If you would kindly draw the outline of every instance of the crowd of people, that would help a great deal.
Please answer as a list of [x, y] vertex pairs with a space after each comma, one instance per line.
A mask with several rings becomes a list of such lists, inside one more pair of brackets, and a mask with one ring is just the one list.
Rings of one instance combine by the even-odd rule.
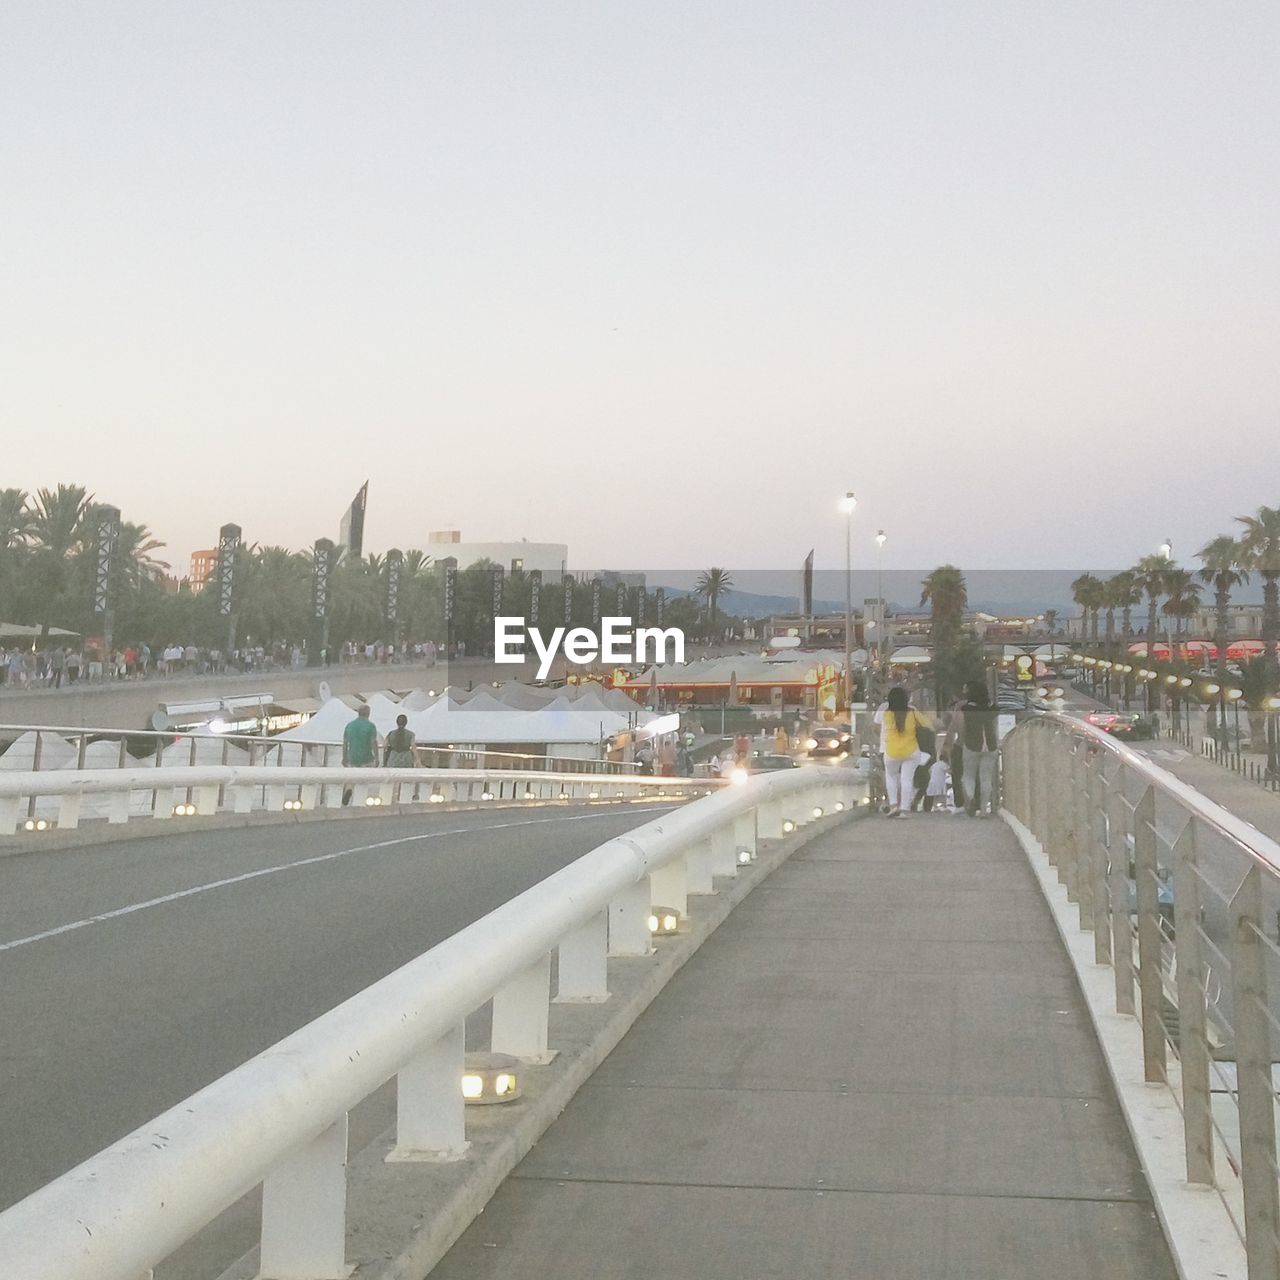
[[[154, 648], [145, 643], [114, 646], [105, 655], [100, 644], [55, 642], [44, 646], [34, 646], [27, 642], [0, 647], [0, 686], [12, 689], [58, 689], [84, 682], [96, 683], [193, 676], [298, 670], [308, 665], [307, 644], [280, 641], [269, 645], [247, 644], [229, 650], [214, 646], [172, 643]], [[431, 641], [417, 643], [372, 641], [364, 643], [352, 641], [340, 646], [332, 658], [342, 665], [435, 664], [445, 650]], [[322, 667], [330, 665], [330, 654], [323, 648], [320, 654]]]

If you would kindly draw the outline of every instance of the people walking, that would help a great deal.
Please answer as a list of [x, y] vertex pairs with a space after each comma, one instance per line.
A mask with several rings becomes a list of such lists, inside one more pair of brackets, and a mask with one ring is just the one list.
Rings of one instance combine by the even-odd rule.
[[964, 790], [966, 811], [970, 816], [987, 817], [992, 814], [994, 802], [993, 791], [995, 763], [998, 741], [996, 717], [985, 682], [974, 680], [966, 688], [966, 700], [962, 708], [962, 743], [964, 751]]
[[387, 735], [385, 742], [385, 752], [384, 765], [391, 768], [415, 768], [416, 760], [414, 750], [417, 738], [407, 727], [409, 717], [401, 713], [396, 720], [396, 728]]
[[888, 816], [897, 817], [910, 810], [914, 792], [914, 773], [920, 749], [918, 731], [932, 729], [931, 723], [925, 715], [910, 704], [906, 690], [898, 685], [889, 691], [881, 723], [881, 739], [885, 770], [885, 783], [888, 801]]
[[[377, 764], [378, 731], [370, 719], [370, 710], [367, 704], [359, 708], [356, 718], [347, 724], [344, 730], [342, 745], [342, 763], [344, 767], [369, 767]], [[353, 794], [353, 787], [345, 787], [343, 793], [342, 802], [344, 806], [349, 804]]]

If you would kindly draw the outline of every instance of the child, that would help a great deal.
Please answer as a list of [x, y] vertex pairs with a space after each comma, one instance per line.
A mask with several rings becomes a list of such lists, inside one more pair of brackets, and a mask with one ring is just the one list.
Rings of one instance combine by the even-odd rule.
[[926, 811], [935, 807], [941, 811], [948, 810], [948, 797], [949, 767], [945, 758], [938, 757], [930, 766], [925, 803]]

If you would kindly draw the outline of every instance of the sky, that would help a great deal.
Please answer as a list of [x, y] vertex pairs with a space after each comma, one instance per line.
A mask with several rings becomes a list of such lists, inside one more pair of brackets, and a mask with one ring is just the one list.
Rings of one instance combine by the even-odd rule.
[[460, 527], [465, 538], [565, 541], [573, 566], [793, 566], [814, 546], [819, 565], [842, 565], [846, 527], [835, 500], [856, 491], [855, 562], [873, 563], [875, 530], [887, 530], [886, 564], [1077, 568], [1130, 563], [1170, 538], [1181, 558], [1260, 504], [1280, 506], [1280, 5], [1263, 3], [787, 0], [589, 0], [383, 3], [6, 0], [0, 21], [0, 487], [80, 482], [164, 539], [176, 567], [232, 520], [255, 542], [299, 547], [329, 535], [360, 482], [370, 479], [366, 550], [425, 545], [428, 530]]

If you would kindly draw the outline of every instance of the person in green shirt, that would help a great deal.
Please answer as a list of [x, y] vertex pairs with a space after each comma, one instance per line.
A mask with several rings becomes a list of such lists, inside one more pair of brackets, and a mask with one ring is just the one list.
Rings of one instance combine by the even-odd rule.
[[[375, 765], [377, 761], [378, 733], [371, 720], [369, 707], [365, 705], [360, 707], [356, 718], [347, 724], [344, 730], [342, 748], [342, 763], [344, 767], [366, 767]], [[353, 792], [353, 788], [345, 788], [343, 795], [343, 805], [349, 804]]]

